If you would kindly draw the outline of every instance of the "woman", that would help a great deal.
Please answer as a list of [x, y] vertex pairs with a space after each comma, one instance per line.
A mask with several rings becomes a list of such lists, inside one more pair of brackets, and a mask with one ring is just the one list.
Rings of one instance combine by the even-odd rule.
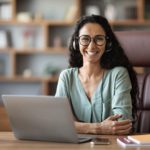
[[107, 20], [101, 16], [93, 15], [91, 16], [86, 16], [81, 18], [77, 23], [69, 45], [70, 55], [69, 64], [70, 62], [70, 68], [63, 71], [60, 75], [56, 92], [56, 96], [65, 96], [69, 99], [74, 113], [75, 121], [75, 125], [78, 133], [107, 134], [127, 134], [131, 132], [132, 128], [132, 121], [134, 118], [136, 95], [138, 94], [137, 83], [136, 77], [131, 65], [128, 60], [123, 50], [115, 36]]

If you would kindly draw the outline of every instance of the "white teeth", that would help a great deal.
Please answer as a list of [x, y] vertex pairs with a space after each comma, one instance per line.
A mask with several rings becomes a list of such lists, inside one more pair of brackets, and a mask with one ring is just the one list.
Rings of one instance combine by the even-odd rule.
[[97, 52], [87, 51], [87, 54], [91, 56], [95, 55]]

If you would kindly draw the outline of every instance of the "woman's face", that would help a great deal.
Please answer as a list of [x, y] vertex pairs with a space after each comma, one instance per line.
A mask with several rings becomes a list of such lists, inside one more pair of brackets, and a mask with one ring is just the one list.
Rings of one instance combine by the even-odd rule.
[[87, 23], [80, 29], [79, 34], [79, 45], [80, 51], [83, 57], [83, 62], [86, 63], [86, 62], [93, 63], [98, 63], [99, 65], [99, 60], [100, 60], [102, 55], [104, 52], [106, 43], [106, 39], [105, 36], [106, 36], [105, 32], [101, 26], [99, 24], [95, 23]]

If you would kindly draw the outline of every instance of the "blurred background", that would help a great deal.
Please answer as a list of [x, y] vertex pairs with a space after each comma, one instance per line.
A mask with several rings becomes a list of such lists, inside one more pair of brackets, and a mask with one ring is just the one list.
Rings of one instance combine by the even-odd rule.
[[[73, 31], [75, 22], [80, 16], [85, 15], [97, 14], [105, 16], [109, 21], [114, 31], [137, 30], [150, 30], [150, 0], [54, 0], [0, 0], [0, 103], [2, 103], [1, 96], [3, 94], [23, 94], [46, 95], [54, 95], [55, 93], [59, 73], [64, 69], [68, 67], [68, 42]], [[141, 73], [145, 72], [149, 72], [149, 68], [135, 68], [137, 72]]]

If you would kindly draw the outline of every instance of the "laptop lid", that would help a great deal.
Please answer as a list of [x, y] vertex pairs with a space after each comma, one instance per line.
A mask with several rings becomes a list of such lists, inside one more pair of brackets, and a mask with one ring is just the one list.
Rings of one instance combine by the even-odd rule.
[[3, 102], [6, 109], [12, 130], [14, 133], [15, 137], [19, 139], [34, 140], [50, 141], [55, 142], [59, 142], [78, 143], [88, 141], [92, 138], [85, 138], [79, 139], [75, 129], [74, 122], [70, 105], [67, 98], [63, 97], [43, 96], [34, 96], [14, 95], [2, 95]]

